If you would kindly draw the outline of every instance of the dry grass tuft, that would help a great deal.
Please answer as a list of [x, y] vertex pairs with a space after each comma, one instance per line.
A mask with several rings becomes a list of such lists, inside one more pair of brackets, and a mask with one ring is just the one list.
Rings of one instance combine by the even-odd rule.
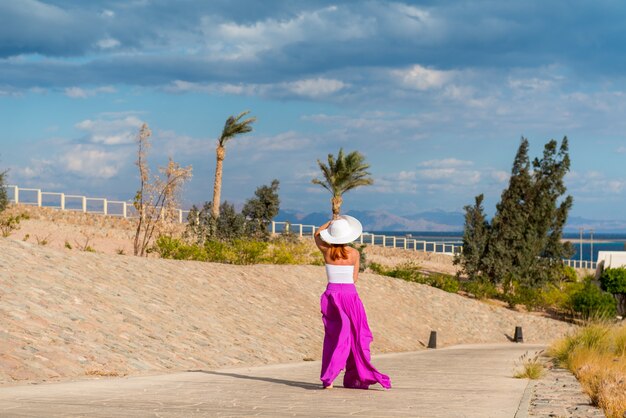
[[89, 376], [110, 377], [117, 377], [124, 376], [124, 374], [115, 371], [111, 371], [98, 369], [90, 369], [85, 372], [85, 375]]
[[534, 355], [530, 355], [529, 352], [524, 353], [518, 360], [516, 363], [516, 369], [514, 373], [514, 377], [522, 379], [522, 378], [535, 380], [540, 378], [544, 375], [545, 371], [545, 366], [540, 358], [544, 351], [542, 350], [538, 352], [535, 352]]
[[590, 324], [578, 330], [573, 334], [555, 342], [550, 348], [548, 353], [571, 371], [579, 380], [584, 390], [590, 397], [593, 403], [602, 408], [609, 418], [617, 417], [621, 418], [626, 415], [626, 324], [611, 324], [604, 322]]

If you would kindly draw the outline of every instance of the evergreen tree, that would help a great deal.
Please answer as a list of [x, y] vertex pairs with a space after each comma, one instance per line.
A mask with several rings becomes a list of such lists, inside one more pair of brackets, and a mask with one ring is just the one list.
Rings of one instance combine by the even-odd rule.
[[527, 237], [532, 232], [528, 230], [528, 217], [531, 203], [529, 196], [531, 185], [530, 163], [528, 156], [529, 142], [523, 137], [515, 157], [508, 188], [503, 191], [500, 202], [496, 205], [496, 213], [491, 224], [491, 233], [489, 237], [486, 256], [484, 262], [487, 275], [492, 283], [499, 283], [508, 279], [515, 274], [515, 267], [523, 263], [524, 256], [529, 245]]
[[463, 270], [471, 280], [479, 279], [484, 269], [484, 257], [487, 245], [489, 234], [489, 223], [487, 222], [482, 204], [485, 195], [481, 194], [475, 197], [475, 202], [474, 206], [468, 205], [464, 207], [465, 213], [465, 223], [463, 241], [463, 249], [462, 253], [456, 256], [454, 262], [456, 264], [461, 264]]
[[268, 226], [274, 217], [276, 217], [279, 211], [280, 200], [278, 195], [279, 181], [274, 179], [269, 187], [265, 185], [258, 187], [255, 193], [255, 198], [248, 199], [242, 210], [242, 214], [247, 220], [247, 229], [251, 236], [266, 239], [269, 235]]
[[0, 172], [0, 212], [4, 211], [8, 205], [8, 197], [7, 195], [5, 181], [6, 171], [4, 172]]
[[557, 141], [551, 140], [545, 145], [542, 159], [536, 158], [531, 166], [528, 155], [529, 144], [527, 139], [523, 137], [514, 160], [508, 187], [502, 193], [500, 202], [496, 205], [496, 213], [488, 229], [489, 233], [482, 262], [477, 262], [475, 253], [482, 243], [475, 241], [475, 223], [469, 222], [467, 216], [474, 215], [478, 208], [478, 204], [470, 211], [466, 210], [466, 235], [471, 242], [467, 257], [464, 250], [459, 262], [470, 277], [478, 271], [482, 271], [492, 283], [503, 284], [506, 293], [513, 282], [526, 287], [533, 287], [552, 279], [562, 266], [561, 258], [571, 257], [572, 249], [570, 244], [561, 242], [562, 234], [573, 200], [571, 196], [563, 197], [566, 191], [563, 178], [569, 170], [568, 139], [564, 138], [559, 148]]

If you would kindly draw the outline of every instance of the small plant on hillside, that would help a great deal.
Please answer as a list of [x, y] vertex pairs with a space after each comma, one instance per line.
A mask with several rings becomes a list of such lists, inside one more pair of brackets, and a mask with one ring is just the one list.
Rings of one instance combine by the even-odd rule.
[[524, 353], [515, 363], [516, 368], [513, 377], [518, 378], [531, 379], [535, 380], [541, 378], [545, 372], [545, 368], [543, 363], [540, 358], [544, 351], [543, 350], [536, 352], [532, 355], [528, 352]]
[[41, 238], [37, 235], [35, 235], [36, 240], [38, 245], [46, 246], [50, 241], [50, 235], [52, 234], [49, 234], [44, 237]]
[[65, 240], [64, 247], [67, 249], [72, 250], [73, 247], [72, 246], [69, 242], [70, 241]]
[[0, 231], [3, 237], [9, 237], [14, 231], [19, 229], [21, 221], [29, 219], [29, 217], [27, 214], [23, 213], [13, 215], [9, 214], [10, 210], [0, 215]]

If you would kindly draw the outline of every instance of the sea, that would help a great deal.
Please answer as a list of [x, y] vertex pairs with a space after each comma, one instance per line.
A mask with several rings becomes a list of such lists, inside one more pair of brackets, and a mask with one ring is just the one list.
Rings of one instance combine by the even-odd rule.
[[[587, 261], [597, 261], [597, 256], [599, 251], [626, 251], [626, 234], [622, 233], [594, 233], [592, 237], [589, 233], [584, 233], [581, 245], [579, 233], [564, 233], [563, 239], [572, 242], [575, 252], [571, 259]], [[409, 237], [412, 239], [434, 242], [458, 245], [462, 245], [462, 231], [452, 232], [398, 231], [366, 231], [369, 233], [380, 235], [403, 237]]]

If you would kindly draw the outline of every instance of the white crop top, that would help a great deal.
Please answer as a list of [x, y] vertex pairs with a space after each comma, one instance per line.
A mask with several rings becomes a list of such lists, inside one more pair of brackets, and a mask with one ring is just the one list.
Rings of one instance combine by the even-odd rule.
[[354, 283], [353, 277], [354, 269], [354, 265], [337, 265], [325, 264], [328, 280], [329, 283], [350, 284]]

